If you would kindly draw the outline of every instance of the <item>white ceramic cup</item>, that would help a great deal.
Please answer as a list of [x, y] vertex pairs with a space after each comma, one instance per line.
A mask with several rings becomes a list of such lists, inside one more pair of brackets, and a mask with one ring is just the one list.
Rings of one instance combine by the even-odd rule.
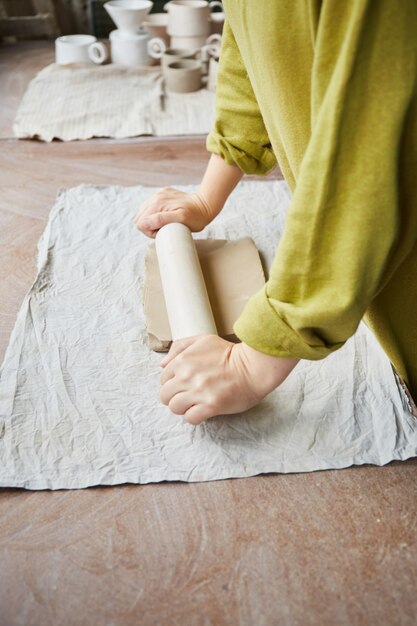
[[103, 5], [105, 9], [120, 31], [125, 34], [134, 34], [138, 32], [146, 18], [152, 7], [152, 3], [151, 0], [111, 0]]
[[146, 66], [151, 64], [153, 59], [161, 58], [166, 50], [166, 44], [161, 38], [151, 38], [147, 32], [129, 35], [121, 34], [119, 30], [115, 30], [110, 33], [109, 37], [111, 46], [111, 52], [112, 62], [119, 65], [128, 66]]
[[171, 36], [170, 43], [171, 47], [178, 49], [195, 50], [205, 45], [207, 37], [206, 36], [192, 37], [183, 37]]
[[207, 50], [211, 56], [219, 56], [221, 41], [221, 35], [217, 34], [213, 34], [208, 37], [171, 37], [171, 48], [186, 50], [192, 51], [192, 50], [196, 51], [203, 48], [207, 48]]
[[75, 35], [67, 35], [59, 37], [55, 41], [55, 49], [56, 63], [62, 65], [74, 63], [90, 63], [101, 64], [107, 59], [108, 55], [107, 50], [104, 44], [97, 41], [96, 37], [89, 35], [77, 34]]
[[210, 3], [205, 0], [172, 0], [164, 6], [164, 10], [168, 11], [168, 25], [167, 32], [172, 37], [207, 37], [210, 33], [210, 13], [216, 7], [223, 8], [222, 3], [218, 0], [214, 0]]
[[187, 93], [196, 91], [202, 88], [202, 66], [199, 61], [191, 59], [181, 59], [168, 64], [164, 69], [164, 73], [165, 83], [168, 90], [177, 93]]

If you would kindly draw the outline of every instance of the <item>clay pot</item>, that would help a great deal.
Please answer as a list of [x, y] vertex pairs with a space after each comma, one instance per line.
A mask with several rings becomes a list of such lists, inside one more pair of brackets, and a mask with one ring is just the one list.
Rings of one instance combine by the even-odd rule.
[[172, 63], [185, 59], [194, 59], [195, 52], [190, 50], [173, 48], [168, 48], [164, 53], [161, 59], [161, 64], [163, 72], [167, 66]]
[[187, 93], [197, 91], [202, 88], [202, 66], [199, 61], [190, 59], [183, 59], [172, 62], [164, 68], [164, 74], [167, 90], [177, 93]]

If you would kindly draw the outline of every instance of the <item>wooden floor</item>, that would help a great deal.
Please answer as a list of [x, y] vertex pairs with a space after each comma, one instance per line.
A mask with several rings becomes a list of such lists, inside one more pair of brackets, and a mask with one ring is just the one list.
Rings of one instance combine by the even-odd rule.
[[[416, 460], [380, 468], [362, 467], [333, 472], [293, 475], [272, 475], [199, 484], [172, 483], [54, 492], [27, 492], [10, 489], [0, 490], [0, 626], [142, 625], [217, 626], [225, 625], [352, 626], [405, 626], [417, 624], [417, 465]], [[0, 46], [0, 325], [0, 352], [2, 357], [22, 298], [35, 276], [36, 243], [44, 227], [58, 188], [82, 183], [163, 185], [198, 181], [207, 160], [203, 138], [163, 141], [138, 139], [125, 141], [99, 140], [84, 142], [43, 144], [12, 139], [11, 123], [28, 80], [53, 57], [51, 44]]]

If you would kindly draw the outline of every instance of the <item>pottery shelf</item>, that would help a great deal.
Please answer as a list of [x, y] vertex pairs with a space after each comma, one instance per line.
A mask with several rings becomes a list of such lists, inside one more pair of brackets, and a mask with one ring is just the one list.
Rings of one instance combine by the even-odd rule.
[[53, 37], [59, 34], [59, 29], [56, 17], [55, 10], [52, 0], [13, 0], [2, 0], [0, 3], [0, 39], [4, 38], [27, 39], [48, 38]]

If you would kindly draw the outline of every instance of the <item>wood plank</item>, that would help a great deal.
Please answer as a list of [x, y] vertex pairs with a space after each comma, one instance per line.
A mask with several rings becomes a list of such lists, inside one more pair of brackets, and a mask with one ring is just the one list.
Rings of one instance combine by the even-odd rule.
[[54, 61], [54, 46], [52, 42], [39, 41], [37, 42], [21, 42], [13, 44], [0, 44], [0, 83], [2, 87], [0, 91], [0, 138], [8, 138], [13, 137], [12, 125], [19, 105], [30, 80], [44, 67]]
[[162, 484], [136, 487], [94, 488], [79, 492], [29, 493], [9, 489], [0, 493], [0, 601], [3, 623], [12, 626], [131, 625], [208, 625], [369, 626], [414, 625], [417, 608], [416, 525], [416, 462], [411, 462], [383, 468], [358, 468], [341, 471], [299, 475], [270, 476], [196, 484]]

